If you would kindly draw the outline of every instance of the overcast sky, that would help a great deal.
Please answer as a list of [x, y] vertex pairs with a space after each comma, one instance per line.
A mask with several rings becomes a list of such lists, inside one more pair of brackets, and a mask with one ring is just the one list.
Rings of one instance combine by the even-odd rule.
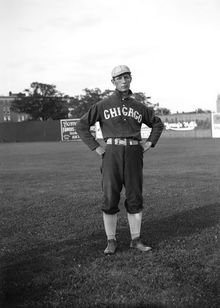
[[217, 95], [220, 94], [220, 0], [46, 0], [0, 0], [0, 95], [8, 95], [8, 91], [19, 92], [30, 87], [31, 82], [35, 81], [57, 85], [58, 90], [65, 94], [72, 95], [82, 94], [84, 88], [114, 89], [111, 83], [111, 71], [115, 65], [124, 64], [129, 66], [132, 72], [133, 80], [131, 86], [132, 92], [144, 92], [147, 96], [151, 96], [151, 103], [159, 102], [160, 106], [168, 108], [173, 112], [190, 111], [200, 108], [215, 111]]

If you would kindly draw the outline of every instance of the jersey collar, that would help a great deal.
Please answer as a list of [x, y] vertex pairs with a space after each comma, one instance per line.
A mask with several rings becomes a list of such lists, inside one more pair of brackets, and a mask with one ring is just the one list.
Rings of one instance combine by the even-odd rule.
[[125, 99], [126, 100], [127, 99], [133, 94], [131, 90], [129, 88], [128, 95], [124, 97], [122, 95], [122, 91], [121, 93], [120, 91], [116, 89], [115, 92], [116, 95], [121, 99], [122, 99], [122, 96], [124, 100]]

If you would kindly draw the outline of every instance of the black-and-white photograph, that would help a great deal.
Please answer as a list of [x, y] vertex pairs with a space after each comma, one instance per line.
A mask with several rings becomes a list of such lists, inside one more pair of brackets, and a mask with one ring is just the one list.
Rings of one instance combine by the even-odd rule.
[[0, 257], [0, 308], [215, 308], [220, 307], [220, 57], [220, 0], [0, 0]]

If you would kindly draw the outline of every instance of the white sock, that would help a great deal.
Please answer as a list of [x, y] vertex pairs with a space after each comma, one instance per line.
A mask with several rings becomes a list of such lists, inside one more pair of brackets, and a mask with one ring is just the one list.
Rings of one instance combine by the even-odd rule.
[[107, 214], [103, 212], [103, 218], [104, 224], [106, 235], [108, 240], [115, 239], [116, 239], [116, 235], [117, 219], [117, 214], [112, 214], [114, 215]]
[[142, 220], [142, 212], [137, 213], [133, 214], [127, 213], [127, 214], [130, 230], [131, 237], [132, 241], [134, 238], [140, 237], [141, 226]]

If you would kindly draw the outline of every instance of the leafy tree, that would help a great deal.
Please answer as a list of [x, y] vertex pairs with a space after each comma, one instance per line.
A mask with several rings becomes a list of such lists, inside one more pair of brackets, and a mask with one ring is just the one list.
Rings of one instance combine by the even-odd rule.
[[[70, 100], [69, 104], [70, 108], [71, 116], [76, 118], [80, 117], [87, 112], [92, 105], [106, 97], [110, 96], [114, 91], [108, 89], [103, 92], [98, 88], [92, 89], [85, 88], [84, 90], [83, 90], [85, 94], [79, 96], [79, 95], [70, 98]], [[133, 93], [134, 96], [137, 101], [153, 108], [156, 107], [147, 100], [151, 97], [146, 97], [145, 93], [140, 92], [136, 92], [138, 93]]]
[[37, 82], [32, 82], [29, 89], [27, 89], [24, 91], [26, 95], [20, 93], [15, 101], [13, 101], [11, 106], [11, 110], [18, 113], [26, 113], [30, 115], [32, 120], [40, 120], [44, 121], [49, 119], [58, 120], [56, 119], [68, 118], [68, 96], [65, 96], [61, 93], [57, 91], [55, 85], [45, 84]]
[[88, 111], [91, 106], [104, 98], [109, 96], [113, 91], [109, 90], [105, 90], [103, 93], [99, 88], [91, 89], [86, 88], [83, 90], [85, 94], [79, 96], [79, 95], [70, 98], [70, 100], [69, 104], [70, 108], [72, 117], [80, 117]]
[[156, 109], [155, 114], [159, 116], [160, 115], [167, 115], [171, 114], [171, 111], [169, 109], [165, 108], [162, 108], [160, 107]]
[[150, 102], [151, 97], [150, 96], [146, 96], [145, 93], [141, 92], [140, 92], [133, 93], [134, 96], [137, 101], [145, 105], [150, 108], [155, 109], [159, 106], [159, 103], [154, 104]]
[[147, 105], [148, 101], [147, 99], [148, 99], [145, 94], [146, 93], [140, 92], [135, 92], [137, 93], [133, 93], [133, 95], [138, 102], [142, 103]]

